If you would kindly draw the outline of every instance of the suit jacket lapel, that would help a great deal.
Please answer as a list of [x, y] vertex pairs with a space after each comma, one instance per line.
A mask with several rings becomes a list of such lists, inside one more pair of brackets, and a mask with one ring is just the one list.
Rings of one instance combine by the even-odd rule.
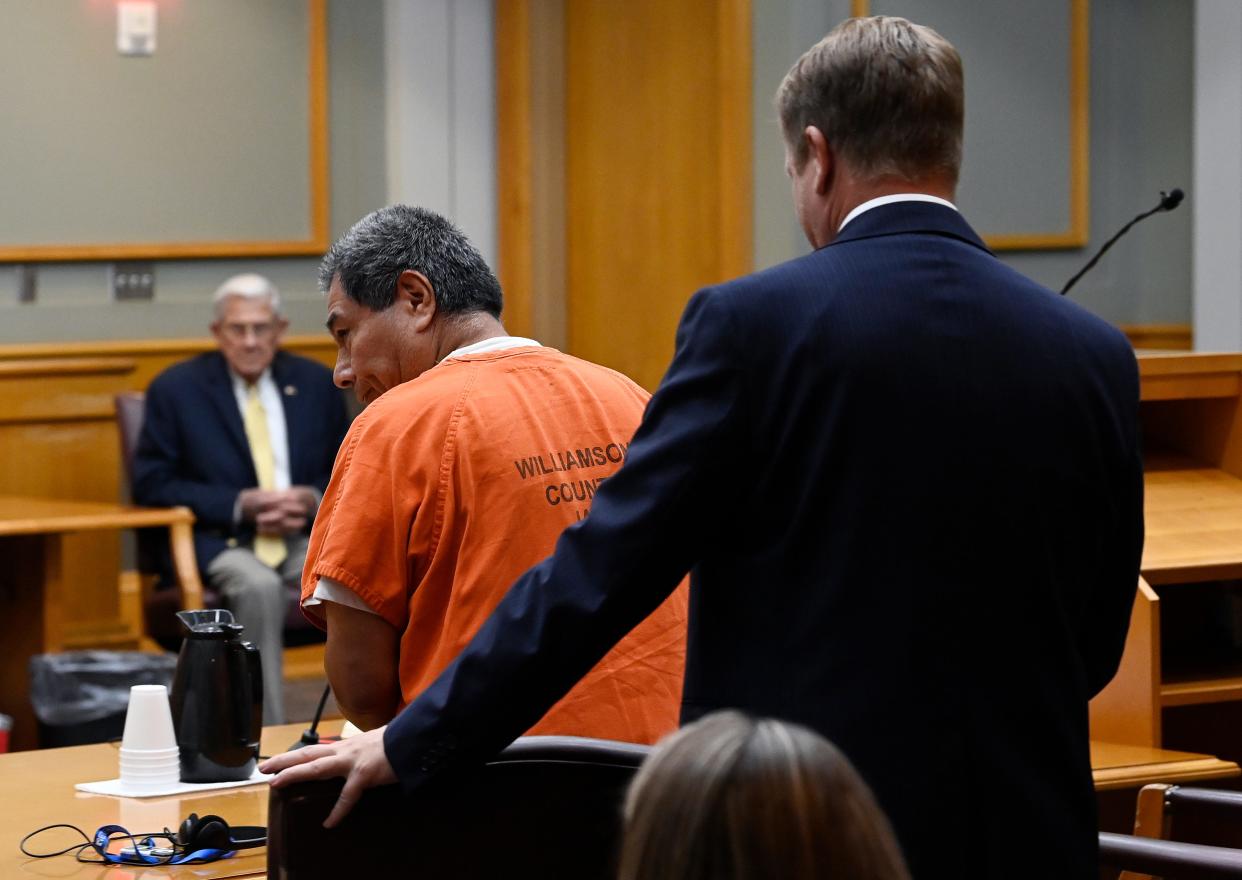
[[237, 447], [249, 467], [253, 468], [249, 443], [245, 435], [244, 427], [241, 415], [233, 389], [232, 378], [222, 355], [215, 353], [209, 358], [202, 384], [206, 395], [218, 411], [219, 423], [224, 425], [225, 432]]

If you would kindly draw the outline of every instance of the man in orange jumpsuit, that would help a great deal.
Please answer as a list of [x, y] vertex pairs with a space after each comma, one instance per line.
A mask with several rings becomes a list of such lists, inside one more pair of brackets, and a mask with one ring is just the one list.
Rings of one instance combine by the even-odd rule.
[[[326, 668], [338, 701], [348, 718], [365, 729], [382, 725], [433, 681], [469, 641], [503, 596], [503, 587], [550, 552], [562, 529], [585, 516], [598, 485], [620, 467], [649, 395], [627, 377], [506, 332], [499, 319], [503, 298], [496, 278], [462, 232], [433, 212], [397, 205], [366, 216], [332, 247], [321, 265], [320, 282], [328, 296], [328, 327], [339, 347], [334, 379], [366, 404], [341, 448], [311, 536], [303, 579], [303, 608], [327, 629]], [[685, 649], [686, 599], [684, 587], [676, 592], [540, 720], [532, 717], [532, 733], [577, 735], [649, 743], [677, 727]]]

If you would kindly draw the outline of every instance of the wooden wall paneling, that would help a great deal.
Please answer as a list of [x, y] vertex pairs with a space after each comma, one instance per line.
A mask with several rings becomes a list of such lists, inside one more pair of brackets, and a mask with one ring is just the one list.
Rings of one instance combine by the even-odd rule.
[[[0, 362], [0, 493], [94, 500], [116, 500], [119, 489], [119, 451], [112, 413], [112, 396], [127, 385], [135, 364], [131, 359], [116, 357], [57, 358]], [[61, 572], [66, 624], [73, 625], [119, 620], [120, 614], [116, 577], [120, 567], [120, 543], [114, 534], [85, 534], [64, 536], [65, 562]], [[117, 626], [104, 627], [115, 635]]]
[[[718, 50], [716, 69], [719, 80], [717, 95], [718, 128], [714, 133], [719, 139], [718, 159], [719, 273], [725, 279], [744, 275], [753, 269], [753, 187], [750, 176], [753, 163], [753, 124], [751, 104], [753, 50], [750, 0], [721, 0], [717, 42]], [[746, 175], [743, 183], [742, 168]]]
[[750, 119], [750, 3], [743, 1], [688, 0], [677, 5], [645, 0], [623, 4], [570, 0], [566, 4], [566, 228], [569, 350], [578, 355], [623, 371], [648, 388], [655, 388], [671, 357], [676, 324], [687, 299], [697, 288], [724, 280], [750, 269], [751, 214]]
[[497, 141], [503, 147], [497, 151], [498, 234], [499, 248], [497, 272], [505, 297], [504, 322], [509, 333], [521, 336], [533, 335], [532, 305], [533, 287], [532, 199], [531, 70], [531, 0], [500, 0], [495, 7], [495, 33], [497, 117]]
[[[123, 498], [119, 439], [114, 417], [113, 397], [122, 391], [143, 390], [159, 371], [178, 361], [215, 348], [213, 340], [208, 338], [189, 340], [157, 340], [0, 346], [0, 493], [55, 498], [114, 502]], [[122, 558], [120, 537], [115, 533], [95, 532], [63, 536], [65, 561], [60, 578], [63, 588], [66, 628], [62, 642], [65, 647], [132, 646], [138, 638], [132, 617], [124, 615], [117, 583]], [[335, 358], [335, 346], [325, 335], [288, 337], [285, 348], [331, 366]]]
[[1191, 326], [1187, 324], [1143, 324], [1139, 325], [1122, 325], [1121, 328], [1136, 349], [1172, 350], [1189, 351], [1193, 349], [1193, 334]]
[[1160, 647], [1160, 618], [1159, 597], [1144, 580], [1140, 577], [1123, 656], [1116, 676], [1090, 703], [1090, 735], [1093, 740], [1122, 744], [1157, 748], [1161, 746]]
[[532, 150], [531, 175], [531, 213], [532, 279], [531, 316], [535, 338], [562, 351], [568, 347], [567, 312], [567, 284], [566, 77], [565, 0], [541, 0], [534, 5], [531, 26], [536, 39], [532, 42], [531, 91], [531, 142], [538, 147]]
[[566, 348], [565, 161], [565, 91], [564, 0], [501, 0], [496, 6], [497, 126], [500, 149], [497, 162], [499, 250], [498, 274], [505, 294], [504, 324], [511, 334], [533, 337], [556, 348]]

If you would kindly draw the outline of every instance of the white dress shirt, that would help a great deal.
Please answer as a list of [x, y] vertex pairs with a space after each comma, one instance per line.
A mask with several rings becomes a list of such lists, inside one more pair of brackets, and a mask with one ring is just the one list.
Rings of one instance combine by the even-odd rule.
[[874, 208], [889, 204], [901, 202], [927, 202], [941, 205], [957, 211], [956, 205], [942, 198], [923, 193], [900, 193], [882, 196], [869, 200], [857, 206], [851, 211], [846, 216], [838, 229], [838, 233], [849, 223], [863, 213]]

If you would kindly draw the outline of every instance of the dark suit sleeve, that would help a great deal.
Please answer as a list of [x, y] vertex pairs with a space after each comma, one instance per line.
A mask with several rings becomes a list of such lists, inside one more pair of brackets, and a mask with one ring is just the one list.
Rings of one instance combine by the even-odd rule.
[[1080, 648], [1087, 676], [1088, 694], [1093, 696], [1105, 687], [1116, 673], [1124, 648], [1137, 587], [1144, 537], [1144, 483], [1138, 413], [1139, 385], [1136, 362], [1129, 344], [1123, 341], [1124, 349], [1119, 357], [1118, 379], [1114, 385], [1121, 389], [1116, 402], [1116, 430], [1120, 451], [1111, 475], [1110, 495], [1114, 503], [1110, 522], [1102, 524], [1101, 568], [1091, 596], [1080, 633]]
[[183, 424], [177, 413], [176, 389], [158, 380], [147, 390], [143, 425], [134, 459], [132, 494], [136, 503], [155, 506], [169, 506], [184, 505], [190, 507], [196, 517], [197, 527], [212, 527], [232, 531], [234, 506], [238, 493], [237, 488], [190, 479], [184, 476], [187, 469], [184, 461], [185, 443], [181, 435]]
[[390, 724], [385, 735], [385, 749], [404, 787], [411, 791], [446, 766], [483, 760], [526, 731], [614, 645], [668, 596], [697, 559], [723, 512], [730, 482], [725, 478], [741, 444], [744, 369], [730, 316], [713, 290], [697, 293], [688, 306], [678, 332], [676, 353], [667, 375], [651, 400], [621, 470], [600, 487], [587, 518], [564, 531], [551, 557], [524, 573], [456, 661]]
[[319, 461], [319, 466], [311, 484], [319, 490], [321, 496], [325, 491], [331, 476], [336, 456], [350, 425], [350, 419], [347, 411], [343, 393], [329, 380], [324, 416], [328, 419], [329, 427], [327, 434], [331, 441], [322, 451]]

